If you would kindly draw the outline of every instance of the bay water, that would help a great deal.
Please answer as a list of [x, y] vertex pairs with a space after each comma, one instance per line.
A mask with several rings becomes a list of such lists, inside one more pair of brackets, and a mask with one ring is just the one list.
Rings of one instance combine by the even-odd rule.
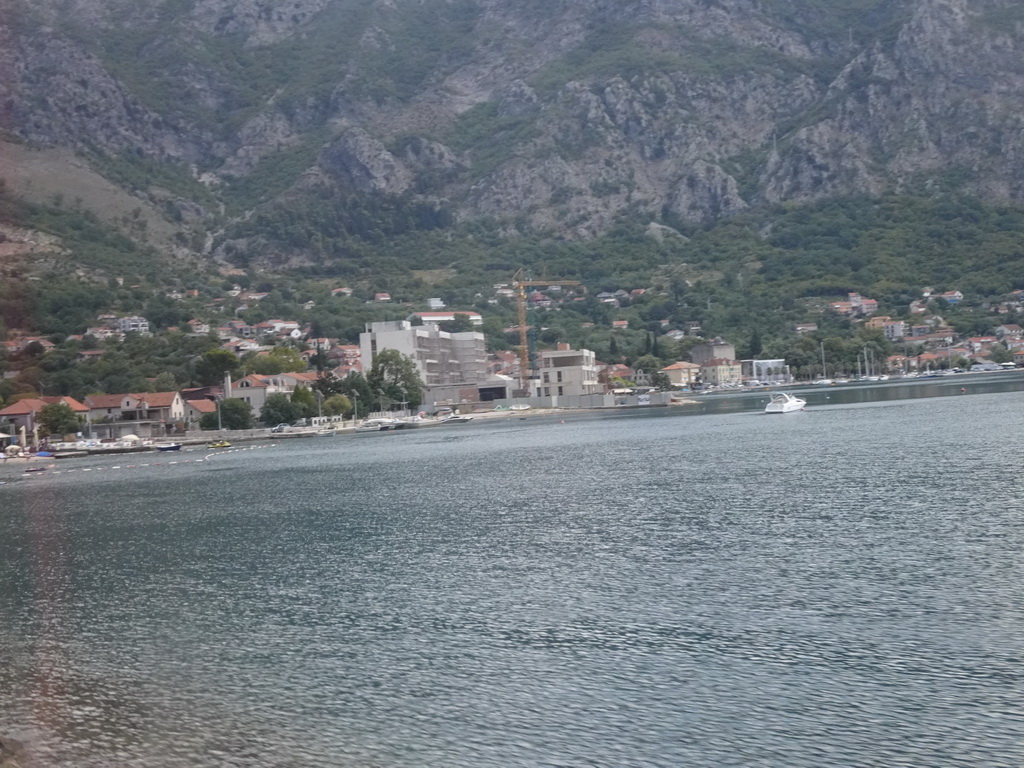
[[274, 441], [233, 450], [69, 460], [36, 477], [14, 477], [0, 489], [0, 734], [25, 742], [34, 766], [1013, 766], [1024, 765], [1024, 393], [1012, 388], [917, 400], [816, 391], [805, 413], [765, 417], [762, 394], [705, 400], [693, 407], [607, 415], [525, 416], [389, 434]]

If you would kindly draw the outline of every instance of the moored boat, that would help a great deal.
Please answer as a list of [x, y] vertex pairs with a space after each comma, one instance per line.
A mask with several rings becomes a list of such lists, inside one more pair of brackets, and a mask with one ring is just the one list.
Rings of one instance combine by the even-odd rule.
[[164, 452], [175, 451], [179, 451], [182, 446], [180, 443], [169, 443], [165, 444], [158, 444], [154, 446], [159, 451]]
[[438, 422], [441, 424], [464, 424], [472, 421], [473, 417], [468, 415], [453, 414], [443, 418]]
[[398, 419], [390, 418], [372, 418], [366, 420], [355, 428], [356, 433], [371, 433], [391, 431], [396, 430], [401, 423]]

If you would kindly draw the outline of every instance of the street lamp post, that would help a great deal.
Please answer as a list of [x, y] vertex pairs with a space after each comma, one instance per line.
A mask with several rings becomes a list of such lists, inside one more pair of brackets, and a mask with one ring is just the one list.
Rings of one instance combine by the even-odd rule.
[[357, 425], [358, 415], [358, 392], [353, 391], [352, 395], [353, 399], [353, 428]]

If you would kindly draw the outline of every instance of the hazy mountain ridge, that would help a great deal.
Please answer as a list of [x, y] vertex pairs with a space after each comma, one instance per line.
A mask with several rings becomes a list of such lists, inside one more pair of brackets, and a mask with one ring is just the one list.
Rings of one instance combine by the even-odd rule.
[[[233, 225], [262, 210], [268, 222], [283, 204], [291, 210], [332, 200], [340, 211], [360, 199], [388, 198], [439, 212], [432, 223], [495, 218], [506, 232], [541, 230], [572, 239], [598, 235], [622, 213], [678, 225], [712, 222], [750, 207], [848, 194], [956, 188], [995, 203], [1021, 203], [1024, 126], [1024, 16], [1010, 0], [920, 0], [847, 2], [752, 0], [586, 0], [577, 2], [474, 0], [292, 0], [286, 6], [267, 0], [185, 0], [116, 2], [39, 0], [30, 5], [7, 1], [0, 66], [6, 74], [4, 131], [24, 142], [88, 152], [99, 172], [110, 175], [103, 158], [176, 167], [182, 180], [131, 184], [151, 205], [190, 212], [180, 226], [200, 221], [220, 232], [201, 246], [215, 253], [243, 250], [254, 242]], [[291, 262], [332, 258], [287, 242], [271, 227], [259, 238], [261, 258]]]

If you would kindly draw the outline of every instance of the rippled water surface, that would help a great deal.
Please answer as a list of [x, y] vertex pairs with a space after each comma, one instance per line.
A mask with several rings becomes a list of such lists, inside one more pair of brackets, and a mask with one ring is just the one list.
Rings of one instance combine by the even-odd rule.
[[513, 419], [392, 434], [288, 441], [207, 457], [204, 449], [134, 467], [121, 456], [86, 460], [0, 488], [0, 734], [22, 740], [41, 766], [1019, 766], [1024, 764], [1024, 453], [1024, 393], [820, 406], [781, 418], [747, 413]]

